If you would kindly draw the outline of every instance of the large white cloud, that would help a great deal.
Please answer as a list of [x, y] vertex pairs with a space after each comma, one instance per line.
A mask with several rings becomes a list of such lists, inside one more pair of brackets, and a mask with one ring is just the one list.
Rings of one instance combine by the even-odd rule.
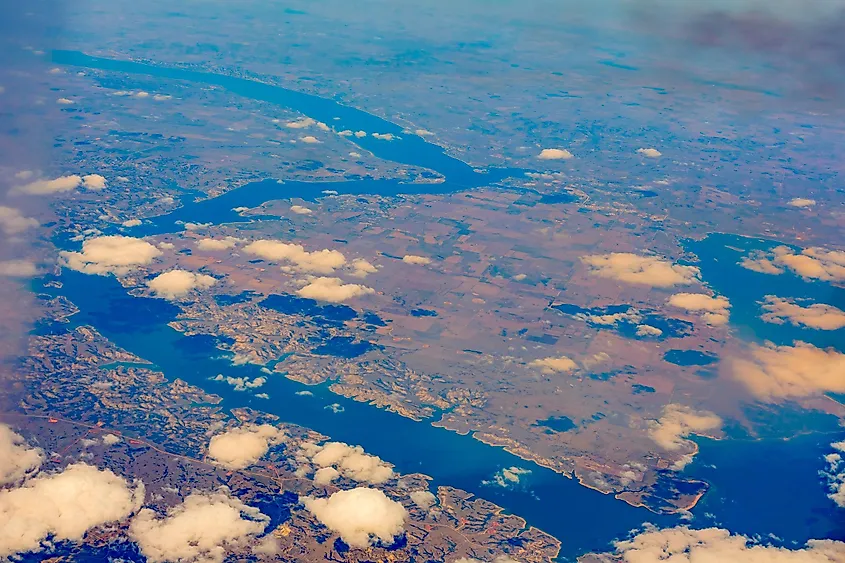
[[43, 460], [43, 452], [38, 448], [32, 448], [27, 445], [22, 436], [16, 433], [8, 426], [0, 423], [0, 486], [17, 482], [37, 471]]
[[264, 530], [270, 519], [258, 510], [224, 494], [195, 494], [189, 496], [179, 505], [170, 509], [165, 517], [161, 518], [151, 509], [142, 509], [130, 524], [130, 536], [139, 546], [144, 556], [150, 561], [156, 562], [175, 561], [183, 562], [222, 563], [227, 553], [235, 549], [242, 549]]
[[747, 537], [740, 535], [732, 535], [728, 530], [716, 528], [695, 530], [685, 527], [678, 527], [667, 529], [648, 529], [629, 540], [616, 542], [614, 555], [626, 563], [658, 563], [662, 562], [679, 563], [836, 563], [845, 560], [845, 542], [826, 540], [812, 540], [802, 549], [791, 549], [762, 545]]
[[778, 324], [789, 322], [795, 325], [801, 325], [811, 328], [822, 330], [836, 330], [845, 327], [845, 312], [835, 307], [825, 304], [814, 304], [804, 307], [793, 300], [784, 299], [768, 294], [762, 304], [762, 309], [767, 312], [760, 317], [767, 322]]
[[[321, 468], [335, 468], [340, 475], [356, 481], [374, 484], [383, 484], [395, 476], [392, 467], [376, 456], [366, 454], [361, 446], [353, 446], [340, 442], [330, 442], [321, 446], [309, 443], [302, 449], [311, 460], [313, 464]], [[332, 473], [324, 472], [322, 476], [324, 479], [329, 477]]]
[[557, 357], [550, 357], [534, 360], [528, 363], [529, 367], [540, 369], [544, 373], [548, 374], [562, 372], [560, 373], [570, 372], [578, 369], [578, 364], [567, 356], [561, 356]]
[[[669, 404], [664, 407], [662, 415], [659, 419], [649, 424], [649, 437], [662, 448], [668, 451], [677, 451], [683, 449], [695, 449], [687, 438], [692, 434], [698, 434], [720, 429], [722, 425], [722, 419], [710, 411], [698, 411], [679, 404]], [[692, 460], [692, 455], [686, 455], [674, 465], [673, 469], [681, 469]]]
[[326, 498], [304, 497], [302, 500], [306, 508], [324, 525], [331, 530], [338, 533], [343, 541], [353, 547], [366, 548], [376, 539], [390, 545], [396, 536], [401, 533], [408, 514], [405, 508], [399, 503], [390, 499], [380, 490], [361, 487], [355, 489], [339, 491]]
[[678, 293], [671, 296], [668, 301], [669, 305], [680, 308], [692, 313], [699, 313], [704, 321], [711, 326], [720, 326], [726, 324], [729, 319], [729, 310], [731, 305], [728, 299], [722, 296], [711, 296], [706, 294], [694, 293]]
[[147, 283], [147, 286], [158, 296], [168, 299], [174, 299], [182, 297], [188, 294], [195, 289], [206, 289], [214, 285], [217, 280], [211, 276], [196, 273], [178, 269], [174, 269], [159, 275]]
[[845, 452], [845, 441], [831, 443], [831, 447], [836, 451], [824, 457], [828, 465], [827, 469], [824, 473], [828, 480], [829, 492], [828, 496], [835, 504], [841, 508], [845, 508], [845, 461], [842, 456]]
[[836, 281], [845, 281], [845, 251], [833, 251], [818, 247], [807, 248], [798, 252], [791, 248], [784, 246], [775, 247], [770, 253], [757, 252], [743, 258], [740, 263], [742, 267], [757, 272], [776, 275], [787, 269], [808, 280]]
[[37, 180], [12, 189], [14, 193], [18, 193], [34, 195], [46, 195], [71, 191], [77, 188], [83, 183], [83, 179], [78, 175], [68, 175], [49, 180]]
[[141, 507], [144, 495], [143, 483], [137, 483], [133, 488], [121, 477], [108, 470], [100, 470], [83, 462], [68, 466], [59, 473], [41, 475], [30, 479], [18, 488], [0, 491], [0, 557], [6, 557], [15, 553], [40, 550], [41, 542], [50, 539], [80, 541], [86, 531], [98, 525], [122, 520]]
[[272, 445], [277, 445], [286, 439], [283, 431], [271, 425], [265, 424], [263, 425], [248, 425], [232, 429], [212, 437], [208, 447], [208, 453], [210, 457], [225, 467], [232, 469], [242, 469], [259, 461], [267, 452]]
[[305, 250], [302, 245], [286, 243], [280, 241], [264, 239], [253, 242], [242, 249], [248, 254], [258, 256], [266, 260], [276, 262], [283, 262], [289, 264], [288, 269], [295, 271], [318, 274], [331, 274], [338, 268], [342, 267], [346, 262], [345, 256], [339, 251], [326, 249], [310, 252]]
[[748, 358], [734, 359], [731, 363], [731, 370], [735, 378], [744, 383], [757, 398], [766, 401], [776, 401], [782, 399], [809, 396], [827, 392], [845, 393], [845, 355], [833, 349], [821, 349], [807, 343], [795, 342], [793, 346], [759, 345], [751, 344]]
[[337, 303], [360, 296], [374, 293], [373, 289], [369, 287], [357, 284], [344, 283], [341, 279], [333, 277], [318, 277], [313, 279], [306, 285], [295, 292], [302, 297], [304, 297], [328, 302]]
[[592, 274], [628, 283], [657, 287], [669, 287], [694, 283], [698, 279], [699, 269], [695, 267], [674, 264], [658, 257], [650, 256], [645, 256], [629, 253], [611, 253], [603, 255], [589, 255], [581, 258], [582, 262], [589, 266]]
[[83, 242], [82, 251], [78, 252], [60, 251], [60, 256], [64, 265], [74, 270], [89, 274], [105, 275], [111, 273], [118, 275], [124, 275], [138, 266], [149, 264], [157, 257], [161, 255], [161, 251], [151, 244], [141, 239], [116, 235], [94, 237]]
[[24, 216], [21, 211], [15, 208], [6, 206], [0, 206], [0, 229], [7, 235], [14, 235], [39, 226], [39, 222], [35, 219]]

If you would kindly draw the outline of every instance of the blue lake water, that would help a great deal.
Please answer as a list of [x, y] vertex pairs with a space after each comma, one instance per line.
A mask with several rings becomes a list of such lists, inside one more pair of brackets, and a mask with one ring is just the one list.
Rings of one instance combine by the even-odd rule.
[[[306, 387], [276, 375], [261, 389], [271, 396], [268, 401], [208, 379], [216, 374], [255, 377], [261, 374], [257, 366], [232, 366], [220, 358], [213, 339], [186, 338], [167, 326], [177, 309], [162, 300], [132, 297], [113, 279], [66, 272], [61, 277], [65, 287], [45, 291], [64, 294], [81, 309], [71, 322], [92, 325], [116, 344], [159, 366], [169, 378], [178, 377], [224, 397], [223, 408], [248, 406], [278, 415], [283, 420], [315, 429], [335, 439], [355, 443], [395, 464], [399, 472], [422, 472], [434, 477], [434, 484], [459, 487], [489, 499], [563, 541], [561, 559], [570, 559], [585, 551], [605, 549], [609, 542], [648, 521], [663, 526], [678, 523], [676, 518], [655, 515], [582, 487], [573, 481], [473, 439], [336, 396], [324, 386], [312, 387], [313, 397], [295, 395]], [[264, 83], [197, 71], [91, 57], [78, 52], [60, 51], [52, 53], [55, 63], [220, 86], [237, 95], [279, 104], [343, 129], [395, 134], [402, 138], [389, 143], [369, 137], [353, 141], [381, 158], [434, 170], [447, 178], [442, 184], [406, 184], [390, 180], [337, 182], [254, 182], [217, 198], [196, 202], [183, 199], [183, 207], [137, 228], [132, 234], [147, 235], [181, 230], [180, 222], [219, 223], [245, 220], [231, 208], [258, 205], [268, 200], [295, 197], [314, 200], [326, 189], [348, 194], [442, 193], [491, 183], [521, 171], [491, 169], [482, 175], [440, 148], [380, 118], [329, 100]], [[700, 441], [701, 451], [685, 475], [707, 481], [713, 487], [695, 509], [693, 525], [725, 525], [738, 532], [763, 536], [773, 533], [787, 543], [802, 543], [813, 537], [844, 537], [845, 516], [827, 499], [818, 471], [823, 468], [824, 446], [835, 439], [830, 421], [812, 421], [808, 429], [829, 431], [785, 442], [777, 432], [763, 440]], [[727, 246], [769, 248], [777, 243], [719, 235], [700, 241], [688, 241], [686, 246], [700, 257], [704, 279], [733, 302], [732, 319], [742, 336], [788, 343], [796, 337], [819, 345], [843, 345], [842, 335], [762, 323], [756, 302], [769, 292], [782, 297], [810, 297], [845, 308], [843, 292], [825, 284], [809, 284], [792, 275], [765, 277], [735, 266], [741, 255]], [[519, 487], [507, 489], [482, 485], [498, 470], [514, 465], [532, 469]], [[344, 411], [334, 415], [324, 407], [337, 402]], [[274, 303], [279, 307], [308, 306], [283, 300]], [[319, 313], [327, 323], [337, 311]], [[381, 320], [369, 312], [375, 325]]]

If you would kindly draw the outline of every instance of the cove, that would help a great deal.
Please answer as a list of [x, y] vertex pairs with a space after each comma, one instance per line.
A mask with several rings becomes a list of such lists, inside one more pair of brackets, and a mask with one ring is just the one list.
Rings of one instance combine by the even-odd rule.
[[[336, 395], [326, 385], [306, 386], [274, 373], [259, 391], [268, 393], [271, 399], [263, 399], [209, 379], [217, 374], [252, 378], [264, 375], [258, 365], [233, 366], [214, 345], [214, 339], [186, 337], [166, 325], [175, 317], [176, 308], [160, 299], [132, 296], [112, 277], [85, 275], [66, 269], [59, 278], [63, 288], [41, 287], [39, 291], [68, 298], [79, 308], [79, 313], [70, 317], [70, 327], [91, 325], [118, 346], [152, 363], [171, 380], [177, 377], [223, 398], [221, 409], [248, 407], [277, 415], [283, 421], [313, 429], [335, 440], [362, 445], [366, 451], [393, 463], [400, 473], [423, 473], [432, 477], [432, 486], [446, 485], [459, 488], [496, 503], [509, 512], [524, 518], [529, 524], [555, 536], [562, 541], [560, 560], [569, 561], [586, 552], [607, 550], [611, 541], [648, 522], [661, 526], [675, 525], [679, 518], [655, 514], [582, 486], [578, 482], [479, 441], [426, 423], [419, 423], [392, 413]], [[522, 476], [520, 487], [508, 488], [486, 485], [500, 469], [514, 466], [530, 469], [531, 473]], [[336, 414], [325, 408], [337, 403], [343, 410]], [[296, 391], [310, 390], [313, 396], [297, 396]]]

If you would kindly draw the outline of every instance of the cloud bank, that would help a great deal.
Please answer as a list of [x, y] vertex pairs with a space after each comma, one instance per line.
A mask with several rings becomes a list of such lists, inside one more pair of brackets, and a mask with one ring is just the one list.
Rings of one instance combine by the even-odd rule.
[[43, 452], [38, 448], [32, 448], [28, 446], [22, 436], [16, 433], [8, 426], [0, 423], [0, 486], [18, 482], [24, 478], [38, 471], [43, 460]]
[[326, 498], [303, 497], [302, 501], [306, 508], [325, 526], [340, 535], [341, 539], [351, 547], [366, 548], [377, 540], [387, 544], [392, 544], [395, 537], [403, 531], [408, 514], [405, 508], [399, 503], [390, 499], [380, 490], [370, 488], [360, 487], [355, 489], [339, 491]]
[[600, 277], [618, 280], [627, 283], [663, 288], [691, 284], [697, 281], [700, 272], [698, 267], [678, 265], [657, 257], [649, 256], [642, 256], [630, 253], [612, 253], [603, 255], [590, 255], [581, 257], [582, 262], [588, 266], [592, 274]]
[[743, 267], [756, 272], [774, 275], [781, 274], [787, 269], [807, 280], [815, 280], [839, 282], [845, 281], [845, 251], [833, 251], [818, 247], [811, 247], [798, 252], [791, 248], [784, 246], [775, 247], [770, 253], [757, 252], [743, 258], [739, 264]]
[[0, 230], [7, 235], [15, 235], [39, 226], [39, 222], [33, 218], [25, 217], [20, 210], [12, 207], [4, 206], [0, 205]]
[[[650, 422], [648, 433], [650, 438], [659, 446], [665, 450], [674, 452], [683, 449], [694, 450], [695, 446], [686, 438], [693, 434], [701, 434], [720, 429], [722, 425], [722, 419], [710, 411], [697, 411], [689, 407], [677, 404], [669, 404], [664, 407], [662, 415], [658, 420]], [[692, 461], [692, 454], [684, 456], [674, 464], [673, 469], [680, 470]]]

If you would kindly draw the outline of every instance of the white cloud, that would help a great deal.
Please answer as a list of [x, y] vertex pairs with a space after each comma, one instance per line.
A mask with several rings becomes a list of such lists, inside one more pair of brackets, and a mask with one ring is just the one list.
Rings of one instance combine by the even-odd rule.
[[20, 259], [14, 259], [12, 260], [0, 261], [0, 276], [4, 277], [23, 278], [35, 277], [38, 273], [37, 267], [32, 261]]
[[405, 263], [421, 265], [426, 265], [431, 263], [431, 258], [415, 255], [404, 255], [402, 259]]
[[105, 188], [107, 184], [106, 178], [99, 174], [89, 174], [82, 177], [82, 183], [85, 188], [90, 190], [95, 191], [101, 190]]
[[845, 452], [845, 441], [831, 443], [831, 447], [836, 451], [825, 456], [825, 460], [828, 464], [826, 471], [822, 473], [827, 477], [829, 492], [828, 496], [839, 508], [845, 508], [845, 461], [842, 456]]
[[316, 471], [313, 480], [316, 485], [324, 486], [329, 484], [339, 477], [340, 477], [340, 472], [333, 467], [329, 466], [330, 467], [322, 467]]
[[810, 207], [816, 204], [816, 201], [812, 199], [802, 198], [794, 198], [788, 202], [788, 205], [795, 207], [802, 208]]
[[305, 136], [300, 139], [303, 142], [307, 144], [319, 144], [322, 142], [315, 137], [313, 136], [308, 135], [310, 136]]
[[268, 261], [285, 262], [291, 264], [290, 268], [296, 271], [317, 274], [329, 274], [346, 264], [346, 257], [339, 251], [326, 249], [310, 252], [306, 251], [302, 245], [285, 243], [280, 241], [264, 239], [253, 242], [242, 249], [247, 253], [258, 256]]
[[678, 293], [671, 296], [667, 303], [672, 306], [680, 308], [692, 313], [700, 313], [703, 320], [708, 324], [712, 326], [720, 326], [726, 324], [729, 319], [729, 310], [731, 305], [728, 299], [722, 296], [717, 296], [713, 297], [706, 294], [690, 293]]
[[354, 136], [358, 138], [362, 138], [367, 136], [367, 135], [366, 131], [361, 130], [354, 132]]
[[415, 129], [415, 134], [419, 136], [430, 136], [435, 135], [435, 133], [431, 131], [424, 129]]
[[196, 246], [199, 250], [206, 251], [221, 251], [230, 249], [234, 247], [238, 241], [238, 239], [233, 237], [227, 237], [223, 239], [219, 239], [203, 238], [196, 242]]
[[71, 191], [79, 187], [83, 181], [79, 175], [68, 175], [49, 180], [37, 180], [21, 186], [15, 187], [12, 193], [20, 193], [34, 195], [46, 195]]
[[154, 101], [164, 101], [169, 100], [173, 97], [171, 95], [157, 94], [156, 93], [153, 97]]
[[659, 328], [644, 324], [641, 324], [636, 326], [636, 336], [661, 336], [664, 332]]
[[529, 362], [528, 366], [534, 368], [538, 368], [544, 373], [548, 374], [573, 371], [578, 369], [578, 364], [574, 361], [566, 356], [561, 356], [559, 357], [550, 357], [541, 359], [537, 359]]
[[365, 548], [369, 546], [374, 538], [390, 545], [395, 537], [403, 531], [404, 523], [408, 515], [404, 507], [399, 503], [390, 499], [381, 491], [376, 489], [359, 487], [351, 490], [338, 491], [327, 498], [304, 497], [302, 500], [306, 508], [324, 525], [331, 530], [338, 533], [343, 541], [352, 547]]
[[144, 488], [141, 482], [130, 488], [125, 480], [109, 470], [101, 470], [83, 463], [77, 463], [66, 467], [63, 471], [52, 474], [42, 474], [26, 481], [21, 487], [0, 491], [0, 557], [6, 557], [15, 553], [40, 550], [42, 541], [49, 539], [79, 541], [90, 528], [110, 522], [122, 520], [138, 509], [143, 502]]
[[120, 437], [110, 433], [103, 436], [102, 440], [104, 445], [109, 446], [114, 445], [121, 441]]
[[773, 275], [778, 275], [783, 273], [783, 270], [774, 264], [765, 253], [755, 252], [748, 256], [742, 258], [738, 265], [744, 268], [759, 273]]
[[377, 272], [377, 268], [371, 263], [364, 259], [358, 258], [353, 260], [351, 264], [352, 270], [351, 276], [359, 278], [365, 278], [369, 274]]
[[433, 506], [437, 501], [436, 495], [427, 490], [412, 491], [409, 496], [412, 502], [420, 508], [424, 510], [427, 510]]
[[785, 268], [808, 280], [837, 281], [845, 281], [845, 251], [832, 251], [818, 247], [813, 247], [801, 250], [800, 253], [786, 246], [780, 246], [773, 249], [771, 253], [755, 252], [741, 260], [740, 265], [745, 268], [757, 272], [776, 275], [782, 273]]
[[308, 117], [304, 117], [294, 121], [287, 122], [285, 125], [286, 127], [294, 129], [302, 129], [307, 128], [316, 124], [316, 120]]
[[153, 259], [161, 255], [161, 251], [151, 244], [141, 239], [116, 235], [97, 237], [84, 241], [81, 252], [62, 251], [59, 253], [64, 265], [74, 270], [89, 274], [105, 275], [111, 273], [118, 275], [124, 275], [136, 267], [151, 263]]
[[[223, 381], [232, 386], [233, 386], [236, 391], [244, 391], [248, 389], [255, 389], [261, 387], [267, 382], [267, 378], [262, 376], [257, 377], [251, 380], [245, 377], [240, 377], [224, 376], [220, 374], [211, 379], [215, 381]], [[232, 361], [234, 365], [242, 365], [249, 362], [250, 358], [248, 355], [243, 362]]]
[[567, 160], [573, 158], [573, 156], [571, 152], [565, 149], [549, 148], [544, 148], [537, 156], [537, 158], [543, 160]]
[[312, 210], [306, 207], [298, 205], [294, 205], [290, 207], [290, 211], [296, 214], [300, 214], [305, 215], [314, 213], [312, 211]]
[[174, 269], [159, 275], [147, 282], [147, 286], [158, 296], [168, 299], [174, 299], [185, 296], [195, 289], [206, 289], [214, 285], [217, 280], [210, 276], [178, 269]]
[[41, 449], [29, 447], [21, 435], [16, 433], [7, 425], [0, 423], [0, 486], [20, 481], [25, 477], [32, 474], [38, 470], [43, 460], [43, 453]]
[[779, 298], [768, 294], [762, 304], [762, 309], [767, 312], [761, 317], [764, 321], [777, 324], [782, 324], [789, 322], [795, 325], [801, 325], [811, 328], [822, 330], [836, 330], [845, 327], [845, 312], [835, 307], [825, 304], [814, 304], [804, 307], [792, 300]]
[[13, 235], [18, 234], [32, 228], [38, 228], [39, 222], [33, 218], [25, 217], [19, 209], [0, 205], [0, 229], [7, 235]]
[[636, 151], [643, 156], [649, 158], [657, 158], [663, 155], [662, 153], [656, 149], [652, 148], [640, 148]]
[[229, 469], [243, 469], [259, 461], [267, 452], [271, 446], [279, 444], [285, 440], [285, 435], [283, 431], [271, 425], [265, 424], [261, 425], [247, 425], [232, 429], [212, 437], [208, 447], [208, 456]]
[[376, 133], [372, 133], [372, 136], [377, 139], [381, 140], [390, 141], [395, 140], [396, 136], [390, 133], [384, 134]]
[[581, 257], [582, 262], [589, 266], [592, 274], [602, 277], [629, 283], [663, 288], [694, 283], [700, 274], [698, 267], [678, 265], [654, 256], [642, 256], [630, 253], [612, 253], [604, 255], [590, 255]]
[[341, 475], [352, 480], [374, 484], [383, 484], [395, 476], [392, 467], [376, 456], [366, 454], [361, 446], [353, 446], [340, 442], [330, 442], [321, 446], [310, 444], [303, 449], [314, 464], [322, 468], [334, 467]]
[[833, 349], [821, 349], [803, 342], [795, 342], [793, 346], [778, 346], [771, 344], [763, 346], [752, 344], [750, 348], [750, 357], [746, 359], [735, 359], [730, 363], [733, 376], [746, 385], [751, 392], [758, 398], [765, 401], [775, 401], [780, 399], [809, 396], [827, 392], [845, 393], [845, 355]]
[[531, 470], [514, 466], [508, 468], [504, 468], [496, 473], [493, 481], [484, 481], [483, 484], [495, 484], [504, 488], [512, 487], [520, 483], [522, 476], [527, 475], [532, 473]]
[[60, 105], [70, 105], [75, 103], [74, 101], [70, 99], [65, 97], [61, 97], [56, 100], [56, 103]]
[[[710, 411], [698, 411], [682, 405], [674, 404], [669, 404], [664, 407], [662, 415], [658, 420], [649, 422], [649, 437], [662, 448], [668, 451], [677, 451], [683, 449], [695, 450], [694, 445], [686, 438], [692, 434], [699, 434], [720, 429], [722, 425], [722, 419]], [[687, 455], [673, 465], [673, 469], [680, 470], [692, 460], [692, 455]]]
[[123, 227], [130, 228], [134, 227], [139, 226], [142, 224], [142, 220], [135, 218], [137, 219], [130, 219], [125, 221], [121, 224]]
[[144, 556], [151, 562], [178, 561], [182, 563], [223, 563], [227, 552], [245, 547], [264, 531], [270, 519], [258, 510], [224, 494], [195, 494], [190, 495], [179, 505], [170, 509], [165, 517], [161, 518], [152, 510], [144, 509], [133, 519], [130, 528], [130, 536], [139, 546]]
[[361, 285], [344, 283], [341, 279], [332, 277], [316, 277], [307, 284], [295, 292], [302, 297], [335, 303], [342, 302], [360, 296], [374, 293], [373, 289], [369, 287]]
[[624, 563], [658, 563], [662, 562], [681, 563], [832, 563], [845, 560], [845, 542], [829, 540], [810, 540], [805, 548], [793, 550], [786, 548], [762, 545], [747, 537], [740, 535], [732, 535], [728, 530], [716, 528], [693, 530], [686, 527], [663, 529], [650, 528], [638, 534], [630, 540], [615, 542], [615, 555]]

